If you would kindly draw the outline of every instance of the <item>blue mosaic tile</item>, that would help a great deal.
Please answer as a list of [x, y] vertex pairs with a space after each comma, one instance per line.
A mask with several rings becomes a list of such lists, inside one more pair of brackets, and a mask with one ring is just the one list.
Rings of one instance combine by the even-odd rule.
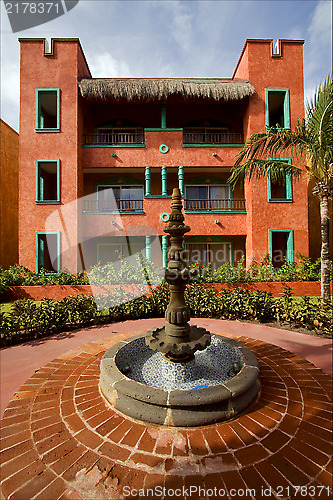
[[211, 345], [203, 351], [199, 351], [195, 353], [195, 359], [186, 363], [174, 363], [166, 361], [159, 352], [153, 351], [146, 345], [144, 338], [135, 339], [119, 350], [116, 356], [115, 361], [117, 367], [125, 376], [138, 382], [159, 388], [170, 390], [176, 389], [181, 390], [193, 389], [218, 385], [227, 381], [235, 376], [233, 368], [234, 363], [237, 363], [240, 370], [244, 364], [244, 359], [240, 349], [229, 344], [219, 337], [212, 335]]

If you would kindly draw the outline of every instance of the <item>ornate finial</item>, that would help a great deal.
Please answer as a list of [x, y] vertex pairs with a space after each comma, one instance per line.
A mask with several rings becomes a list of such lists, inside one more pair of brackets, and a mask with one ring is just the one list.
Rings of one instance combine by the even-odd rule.
[[170, 234], [170, 248], [168, 254], [168, 267], [165, 271], [165, 277], [169, 285], [171, 295], [169, 304], [165, 313], [165, 318], [167, 322], [165, 327], [155, 329], [147, 332], [146, 342], [152, 350], [157, 350], [163, 353], [166, 359], [175, 362], [184, 362], [193, 359], [195, 351], [205, 349], [210, 343], [210, 333], [203, 328], [188, 325], [190, 318], [190, 311], [184, 300], [184, 291], [190, 277], [190, 271], [187, 265], [183, 244], [184, 234], [190, 231], [190, 227], [185, 225], [182, 210], [181, 194], [179, 188], [174, 188], [172, 196], [170, 222], [164, 229], [165, 232]]

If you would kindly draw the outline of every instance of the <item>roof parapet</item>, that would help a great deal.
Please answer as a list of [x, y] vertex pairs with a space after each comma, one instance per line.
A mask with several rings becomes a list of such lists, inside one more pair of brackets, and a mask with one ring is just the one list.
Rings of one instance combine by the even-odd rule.
[[283, 58], [283, 45], [287, 43], [298, 44], [303, 44], [306, 42], [303, 40], [281, 39], [277, 39], [275, 44], [273, 39], [247, 39], [244, 45], [233, 74], [233, 78], [236, 73], [241, 60], [248, 44], [253, 43], [270, 43], [271, 51], [271, 58]]

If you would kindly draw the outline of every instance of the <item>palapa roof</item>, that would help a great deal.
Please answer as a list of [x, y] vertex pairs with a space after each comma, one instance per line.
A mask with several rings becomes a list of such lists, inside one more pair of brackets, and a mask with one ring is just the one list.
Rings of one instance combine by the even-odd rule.
[[219, 79], [209, 78], [205, 79], [189, 78], [114, 78], [110, 79], [102, 78], [92, 78], [90, 79], [83, 79], [79, 82], [79, 86], [81, 94], [84, 98], [96, 100], [117, 100], [125, 98], [129, 101], [134, 100], [143, 100], [164, 99], [172, 95], [181, 95], [187, 98], [199, 97], [216, 100], [238, 100], [251, 95], [255, 92], [254, 88], [247, 80], [233, 79]]

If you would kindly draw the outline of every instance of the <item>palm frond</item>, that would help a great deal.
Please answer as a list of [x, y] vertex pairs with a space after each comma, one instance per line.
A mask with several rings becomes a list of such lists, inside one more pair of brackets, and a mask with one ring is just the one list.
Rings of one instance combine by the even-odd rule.
[[291, 176], [300, 177], [302, 169], [282, 159], [295, 156], [300, 159], [304, 159], [309, 149], [309, 139], [307, 135], [304, 123], [299, 122], [294, 132], [290, 130], [279, 127], [271, 127], [266, 132], [258, 134], [253, 134], [246, 142], [244, 147], [237, 156], [229, 180], [234, 186], [238, 181], [244, 182], [245, 178], [251, 179], [252, 177], [261, 178], [267, 175], [269, 169], [273, 180], [279, 182], [283, 181], [287, 173]]
[[286, 153], [298, 156], [302, 158], [309, 151], [309, 139], [304, 123], [299, 122], [294, 131], [280, 127], [270, 127], [265, 133], [253, 134], [247, 141], [244, 147], [238, 155], [237, 154], [235, 165], [240, 164], [244, 159], [255, 158], [286, 156]]
[[324, 160], [323, 166], [325, 167], [330, 163], [332, 163], [333, 156], [333, 86], [332, 73], [327, 76], [325, 80], [316, 90], [313, 99], [307, 102], [307, 112], [306, 125], [308, 130], [312, 137], [313, 142], [316, 143], [316, 148]]
[[299, 167], [289, 163], [288, 159], [269, 159], [265, 160], [261, 159], [252, 159], [245, 160], [243, 163], [233, 167], [231, 175], [227, 181], [232, 185], [233, 189], [238, 182], [244, 183], [245, 179], [250, 180], [253, 178], [260, 179], [267, 177], [269, 171], [271, 181], [282, 184], [285, 182], [287, 176], [298, 178], [302, 175], [302, 169]]

